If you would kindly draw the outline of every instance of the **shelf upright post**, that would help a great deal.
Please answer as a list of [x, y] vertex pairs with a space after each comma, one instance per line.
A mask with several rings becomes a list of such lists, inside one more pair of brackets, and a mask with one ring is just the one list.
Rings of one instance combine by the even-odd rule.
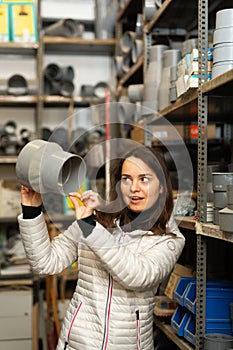
[[[149, 64], [149, 54], [152, 43], [152, 34], [147, 32], [144, 32], [143, 37], [143, 43], [144, 47], [143, 52], [144, 56], [143, 67], [143, 80], [145, 83], [145, 79]], [[145, 146], [151, 147], [152, 143], [151, 138], [151, 125], [147, 123], [145, 123], [144, 129], [145, 127], [144, 134], [144, 142]]]
[[[204, 96], [202, 91], [203, 83], [207, 80], [208, 68], [207, 56], [208, 46], [208, 0], [198, 0], [198, 54], [199, 58], [198, 99], [198, 179], [197, 198], [198, 220], [202, 222], [206, 222], [206, 218], [207, 196], [206, 192], [207, 174], [207, 130], [208, 100], [207, 96]], [[195, 350], [201, 350], [203, 347], [203, 335], [205, 334], [206, 300], [206, 242], [205, 237], [197, 234], [197, 247], [196, 270], [196, 341]]]

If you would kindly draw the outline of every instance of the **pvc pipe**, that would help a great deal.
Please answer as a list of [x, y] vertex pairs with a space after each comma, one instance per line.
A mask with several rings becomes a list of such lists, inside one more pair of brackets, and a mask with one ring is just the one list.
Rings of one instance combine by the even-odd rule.
[[62, 81], [60, 85], [59, 91], [62, 96], [67, 97], [71, 97], [73, 94], [75, 87], [72, 81], [66, 80], [68, 81]]
[[57, 144], [38, 139], [30, 142], [24, 146], [19, 155], [16, 164], [16, 173], [19, 183], [40, 193], [45, 193], [49, 192], [56, 193], [66, 196], [71, 192], [76, 191], [82, 186], [86, 176], [86, 166], [84, 161], [80, 156], [72, 154], [68, 152], [64, 152], [62, 148]]
[[66, 19], [64, 20], [60, 20], [57, 22], [47, 27], [44, 32], [45, 32], [45, 35], [52, 36], [72, 37], [76, 37], [81, 35], [82, 33], [82, 27], [76, 23], [73, 19]]
[[62, 70], [58, 65], [54, 63], [49, 63], [45, 68], [44, 72], [44, 76], [49, 80], [54, 80], [58, 81], [62, 79], [63, 74]]
[[81, 97], [94, 97], [94, 86], [89, 84], [85, 84], [81, 86], [80, 93]]
[[101, 82], [97, 83], [94, 87], [94, 95], [99, 98], [104, 98], [106, 95], [106, 89], [109, 89], [109, 85], [105, 82]]
[[24, 95], [28, 93], [28, 87], [26, 79], [21, 75], [17, 74], [13, 75], [8, 79], [8, 90], [7, 88], [8, 94], [15, 95]]

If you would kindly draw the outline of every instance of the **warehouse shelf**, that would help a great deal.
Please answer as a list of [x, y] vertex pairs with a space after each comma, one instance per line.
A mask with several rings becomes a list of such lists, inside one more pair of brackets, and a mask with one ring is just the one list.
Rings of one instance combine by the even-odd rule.
[[220, 96], [232, 96], [233, 82], [233, 69], [230, 70], [208, 81], [203, 84], [203, 93], [213, 96], [213, 95]]
[[182, 350], [192, 350], [195, 348], [188, 343], [180, 337], [176, 335], [176, 334], [170, 325], [166, 324], [160, 320], [155, 316], [154, 317], [154, 322], [157, 327], [171, 340], [172, 340], [174, 344], [175, 344]]
[[17, 160], [17, 156], [0, 156], [0, 164], [15, 164]]
[[196, 226], [196, 233], [199, 235], [206, 236], [219, 239], [225, 241], [233, 243], [233, 232], [226, 232], [222, 231], [218, 225], [215, 225], [211, 223], [206, 223], [198, 222]]
[[[42, 99], [44, 103], [47, 107], [49, 106], [53, 107], [60, 106], [66, 106], [70, 104], [70, 103], [74, 103], [74, 106], [87, 106], [95, 104], [104, 103], [104, 99], [99, 98], [95, 97], [81, 97], [77, 96], [73, 97], [65, 97], [58, 95], [47, 95], [42, 97]], [[22, 96], [4, 95], [0, 95], [0, 106], [5, 107], [32, 107], [37, 104], [38, 100], [37, 96], [28, 95]]]
[[68, 54], [66, 53], [73, 54], [85, 54], [89, 53], [93, 55], [94, 54], [100, 54], [105, 55], [114, 54], [115, 50], [116, 40], [114, 39], [93, 39], [73, 38], [55, 37], [49, 36], [45, 36], [42, 38], [46, 54], [57, 52]]
[[[221, 121], [232, 121], [232, 96], [231, 98], [233, 83], [233, 69], [213, 79], [208, 81], [203, 84], [203, 93], [210, 95], [208, 103], [209, 120], [214, 121], [219, 121], [219, 117], [221, 117]], [[160, 111], [154, 114], [139, 122], [139, 125], [149, 124], [152, 125], [158, 120], [158, 118], [164, 117], [171, 122], [181, 122], [179, 121], [187, 122], [196, 121], [198, 110], [197, 100], [198, 98], [198, 92], [197, 88], [192, 88], [182, 95], [173, 103], [172, 103]], [[230, 96], [226, 96], [227, 93]]]
[[123, 88], [131, 84], [142, 83], [143, 79], [143, 66], [144, 58], [143, 56], [139, 58], [138, 62], [131, 66], [129, 70], [119, 81], [117, 85], [117, 88], [115, 94], [117, 99], [119, 97]]
[[0, 95], [0, 106], [21, 107], [20, 106], [24, 107], [27, 106], [32, 106], [36, 104], [38, 100], [37, 96], [33, 95], [16, 96], [10, 95]]
[[196, 221], [193, 217], [185, 216], [175, 216], [175, 220], [179, 227], [182, 228], [190, 230], [195, 231], [195, 227]]
[[44, 107], [57, 107], [66, 106], [66, 107], [71, 103], [75, 105], [73, 106], [79, 107], [88, 106], [96, 104], [104, 103], [105, 101], [106, 100], [94, 97], [81, 97], [77, 96], [73, 97], [66, 97], [55, 95], [45, 95], [47, 96], [43, 96]]
[[4, 55], [9, 54], [13, 54], [11, 55], [17, 54], [17, 58], [19, 54], [23, 55], [35, 55], [39, 47], [39, 43], [38, 42], [32, 43], [21, 43], [11, 42], [5, 43], [1, 42], [0, 45], [0, 53], [3, 53]]

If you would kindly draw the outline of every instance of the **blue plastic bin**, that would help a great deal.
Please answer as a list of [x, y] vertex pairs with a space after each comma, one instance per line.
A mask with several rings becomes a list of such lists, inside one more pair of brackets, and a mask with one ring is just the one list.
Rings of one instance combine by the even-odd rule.
[[[208, 282], [206, 289], [206, 318], [213, 319], [231, 319], [231, 309], [230, 305], [233, 300], [233, 288], [230, 288], [232, 285], [222, 284], [221, 285], [216, 282]], [[196, 312], [196, 283], [190, 283], [186, 289], [184, 297], [184, 306], [191, 312], [195, 314]]]
[[184, 338], [192, 344], [195, 345], [196, 340], [195, 333], [196, 333], [195, 328], [195, 315], [191, 314], [190, 315], [186, 324], [184, 328]]
[[185, 308], [181, 306], [178, 306], [171, 319], [171, 326], [174, 330], [179, 336], [184, 336], [184, 328], [187, 322], [190, 315], [189, 311]]
[[[206, 319], [206, 326], [205, 332], [206, 334], [213, 333], [225, 334], [232, 335], [231, 319]], [[194, 314], [190, 314], [189, 318], [188, 319], [184, 328], [184, 338], [192, 344], [195, 345], [196, 339], [195, 332], [196, 334], [195, 327], [195, 322], [196, 322]]]
[[179, 281], [174, 291], [173, 297], [174, 299], [179, 305], [184, 306], [184, 298], [186, 291], [187, 288], [190, 282], [195, 282], [195, 278], [191, 277], [180, 277]]

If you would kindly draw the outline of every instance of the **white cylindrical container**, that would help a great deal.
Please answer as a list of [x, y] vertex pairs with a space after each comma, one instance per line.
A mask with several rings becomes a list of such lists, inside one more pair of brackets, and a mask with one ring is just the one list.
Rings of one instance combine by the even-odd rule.
[[170, 104], [170, 95], [169, 93], [171, 85], [171, 77], [170, 75], [171, 71], [171, 67], [175, 67], [180, 60], [181, 58], [181, 51], [177, 49], [173, 49], [169, 50], [165, 50], [163, 54], [163, 68], [159, 87], [158, 92], [158, 110], [161, 110], [166, 107]]
[[158, 90], [161, 78], [163, 64], [162, 60], [163, 56], [163, 52], [169, 48], [165, 45], [153, 45], [150, 49], [149, 60], [150, 60], [144, 83], [144, 92], [143, 103], [144, 107], [146, 107], [154, 111], [158, 111]]
[[221, 10], [216, 13], [216, 29], [219, 28], [225, 27], [229, 27], [233, 26], [233, 8], [228, 8], [230, 9], [225, 9]]

